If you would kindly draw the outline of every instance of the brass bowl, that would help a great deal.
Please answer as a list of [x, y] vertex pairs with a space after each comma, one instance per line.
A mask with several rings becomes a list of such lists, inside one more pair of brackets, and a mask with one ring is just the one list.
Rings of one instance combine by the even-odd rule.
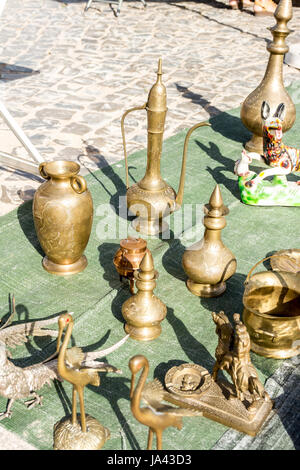
[[300, 250], [282, 250], [271, 257], [271, 263], [272, 271], [259, 272], [250, 277], [253, 270], [261, 261], [252, 268], [246, 279], [243, 300], [244, 307], [243, 320], [248, 330], [251, 340], [251, 350], [266, 357], [281, 359], [296, 356], [300, 351], [300, 271], [297, 266], [300, 259]]
[[251, 311], [245, 308], [243, 314], [243, 321], [247, 327], [251, 340], [251, 350], [258, 354], [268, 358], [283, 359], [293, 357], [300, 353], [300, 315], [288, 317], [275, 316]]

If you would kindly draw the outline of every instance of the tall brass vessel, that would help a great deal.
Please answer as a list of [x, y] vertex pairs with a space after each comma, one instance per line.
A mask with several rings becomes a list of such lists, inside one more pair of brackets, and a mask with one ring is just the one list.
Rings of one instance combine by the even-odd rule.
[[78, 273], [87, 267], [87, 259], [83, 253], [88, 242], [92, 226], [93, 214], [93, 205], [92, 198], [84, 178], [78, 175], [80, 167], [76, 162], [66, 161], [54, 161], [39, 164], [40, 173], [46, 180], [36, 191], [33, 203], [33, 215], [36, 232], [42, 248], [46, 255], [43, 259], [43, 266], [48, 272], [63, 276]]
[[[174, 189], [162, 179], [160, 169], [160, 163], [167, 106], [166, 88], [162, 82], [162, 60], [159, 58], [156, 83], [152, 87], [149, 93], [147, 103], [141, 106], [132, 108], [128, 110], [122, 115], [121, 126], [123, 140], [126, 174], [127, 198], [127, 205], [131, 214], [138, 217], [131, 223], [135, 230], [144, 234], [153, 235], [162, 232], [167, 229], [168, 224], [162, 219], [178, 209], [182, 204], [184, 188], [187, 143], [190, 133], [187, 137], [185, 142], [180, 181], [177, 196]], [[129, 187], [128, 166], [125, 136], [124, 123], [125, 118], [130, 112], [144, 109], [147, 111], [147, 118], [148, 122], [147, 129], [148, 140], [147, 145], [147, 161], [146, 172], [143, 178], [137, 183]], [[199, 127], [209, 125], [207, 122], [196, 124], [192, 130]]]
[[224, 215], [229, 210], [224, 205], [219, 186], [217, 184], [211, 196], [208, 206], [205, 209], [204, 223], [205, 231], [203, 239], [186, 249], [182, 258], [182, 265], [184, 270], [188, 277], [187, 284], [188, 289], [195, 295], [202, 297], [214, 297], [222, 294], [226, 288], [226, 280], [230, 278], [236, 271], [236, 258], [228, 248], [223, 243], [221, 237], [221, 231], [226, 225], [226, 221]]
[[263, 80], [259, 85], [245, 100], [241, 108], [241, 119], [243, 123], [253, 134], [251, 140], [246, 143], [245, 147], [247, 151], [263, 154], [263, 148], [262, 127], [261, 110], [262, 102], [267, 101], [271, 108], [273, 115], [280, 103], [284, 103], [286, 111], [283, 123], [283, 133], [291, 128], [295, 122], [296, 114], [295, 105], [284, 87], [283, 78], [283, 61], [285, 53], [287, 53], [289, 49], [285, 41], [290, 31], [287, 26], [288, 21], [292, 18], [292, 0], [281, 0], [276, 9], [274, 15], [277, 22], [274, 27], [269, 28], [273, 36], [273, 41], [268, 44], [267, 49], [270, 53], [268, 64]]

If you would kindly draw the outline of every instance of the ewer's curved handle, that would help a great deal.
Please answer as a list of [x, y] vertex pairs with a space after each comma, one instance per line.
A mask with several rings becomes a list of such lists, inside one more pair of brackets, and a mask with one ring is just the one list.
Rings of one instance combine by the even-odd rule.
[[247, 276], [245, 282], [244, 280], [244, 285], [248, 284], [248, 283], [253, 272], [256, 268], [258, 265], [271, 258], [278, 256], [282, 256], [282, 254], [276, 254], [276, 253], [263, 259], [259, 261], [252, 267]]
[[44, 166], [45, 166], [47, 162], [42, 162], [41, 164], [40, 162], [39, 168], [39, 172], [42, 177], [47, 180], [51, 178], [50, 177], [46, 172], [44, 168]]
[[207, 122], [202, 122], [197, 124], [196, 124], [189, 129], [186, 135], [185, 139], [183, 152], [182, 163], [181, 173], [178, 191], [176, 199], [176, 204], [178, 208], [182, 205], [184, 190], [185, 177], [186, 167], [186, 161], [188, 144], [190, 136], [194, 130], [200, 127], [207, 126], [211, 126], [211, 124]]
[[87, 189], [87, 185], [86, 181], [82, 176], [78, 175], [71, 177], [70, 182], [72, 188], [76, 193], [80, 194], [86, 191]]
[[128, 190], [129, 186], [128, 165], [127, 153], [126, 148], [125, 134], [124, 121], [126, 116], [131, 112], [138, 110], [146, 109], [147, 103], [141, 106], [128, 109], [123, 115], [121, 119], [121, 128], [123, 144], [124, 152], [125, 163], [126, 179], [126, 187]]

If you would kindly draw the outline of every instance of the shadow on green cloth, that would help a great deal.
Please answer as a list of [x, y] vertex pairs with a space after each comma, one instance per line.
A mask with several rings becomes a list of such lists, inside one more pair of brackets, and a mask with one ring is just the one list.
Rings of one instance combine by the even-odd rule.
[[44, 257], [44, 253], [39, 242], [35, 229], [34, 224], [32, 209], [33, 201], [27, 201], [17, 208], [17, 215], [19, 222], [21, 228], [23, 232], [27, 239], [40, 255]]
[[[109, 201], [118, 216], [124, 218], [125, 213], [126, 215], [125, 219], [131, 220], [127, 217], [127, 213], [126, 198], [120, 196], [125, 196], [127, 189], [125, 183], [125, 174], [124, 177], [124, 182], [120, 177], [114, 170], [113, 166], [109, 164], [105, 157], [103, 156], [98, 148], [90, 145], [86, 146], [86, 152], [91, 160], [96, 164], [103, 174], [106, 177], [112, 182], [115, 188], [115, 192], [113, 192], [107, 188], [101, 179], [82, 162], [80, 156], [78, 158], [79, 163], [88, 170], [90, 174], [102, 187], [109, 197]], [[135, 167], [129, 166], [128, 170], [130, 175], [132, 179], [136, 182], [132, 175], [130, 173], [131, 169], [135, 169]]]
[[[172, 327], [177, 337], [180, 346], [192, 363], [200, 364], [209, 370], [212, 370], [215, 361], [208, 351], [189, 331], [182, 320], [174, 314], [174, 309], [170, 308], [167, 308], [167, 314], [166, 318], [169, 323]], [[163, 370], [162, 365], [159, 365], [161, 371]]]
[[163, 255], [162, 258], [162, 264], [164, 268], [171, 276], [180, 280], [185, 281], [187, 277], [182, 267], [182, 258], [185, 248], [179, 239], [171, 239], [167, 240], [164, 240], [168, 243], [169, 247]]
[[112, 261], [116, 252], [120, 245], [116, 243], [111, 243], [105, 242], [98, 246], [99, 256], [99, 260], [100, 264], [104, 270], [103, 279], [108, 282], [111, 289], [115, 291], [116, 289], [116, 294], [111, 304], [111, 310], [116, 319], [122, 323], [124, 323], [124, 319], [122, 315], [122, 306], [125, 301], [131, 296], [129, 289], [129, 283], [125, 278], [122, 282], [118, 273]]
[[[235, 161], [230, 158], [228, 158], [221, 153], [218, 146], [212, 142], [209, 142], [209, 147], [202, 143], [198, 140], [196, 140], [196, 143], [205, 153], [211, 157], [212, 161], [218, 161], [221, 165], [214, 168], [206, 166], [206, 169], [212, 176], [217, 184], [224, 185], [237, 200], [240, 200], [240, 192], [238, 187], [237, 178], [229, 178], [225, 176], [224, 172], [230, 172], [230, 174], [234, 175], [234, 169]], [[237, 155], [236, 161], [239, 157]]]
[[224, 112], [212, 105], [203, 95], [190, 91], [188, 88], [175, 83], [177, 90], [182, 93], [183, 97], [189, 100], [193, 103], [203, 108], [210, 116], [209, 123], [211, 124], [211, 128], [217, 133], [221, 134], [224, 138], [244, 144], [251, 138], [251, 134], [243, 124], [239, 116], [237, 116]]

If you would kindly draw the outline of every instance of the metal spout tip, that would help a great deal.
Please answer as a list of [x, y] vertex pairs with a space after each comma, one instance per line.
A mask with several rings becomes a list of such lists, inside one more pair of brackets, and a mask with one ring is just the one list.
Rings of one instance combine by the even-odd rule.
[[157, 75], [162, 75], [162, 58], [159, 58], [158, 62], [158, 66]]

